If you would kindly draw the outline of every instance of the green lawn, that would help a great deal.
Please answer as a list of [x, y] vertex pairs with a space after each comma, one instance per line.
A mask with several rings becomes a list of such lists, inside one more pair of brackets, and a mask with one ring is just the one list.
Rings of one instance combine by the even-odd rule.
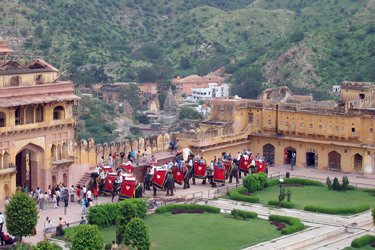
[[[371, 207], [375, 207], [375, 198], [368, 193], [364, 192], [360, 190], [349, 190], [345, 192], [329, 191], [327, 187], [307, 186], [303, 187], [285, 187], [285, 190], [290, 189], [292, 193], [291, 197], [291, 201], [295, 204], [295, 208], [299, 209], [303, 209], [305, 205], [315, 205], [327, 207], [337, 207], [354, 206], [358, 205], [367, 204]], [[279, 186], [265, 188], [265, 189], [254, 194], [260, 198], [259, 202], [263, 204], [267, 204], [269, 200], [277, 200], [280, 192]]]
[[247, 221], [236, 219], [232, 219], [229, 215], [204, 213], [205, 214], [184, 214], [174, 215], [167, 213], [165, 214], [153, 214], [146, 217], [144, 222], [148, 225], [151, 242], [151, 249], [161, 249], [165, 250], [170, 249], [204, 250], [217, 249], [240, 249], [282, 236], [274, 225], [270, 225], [270, 222], [262, 219], [252, 219]]

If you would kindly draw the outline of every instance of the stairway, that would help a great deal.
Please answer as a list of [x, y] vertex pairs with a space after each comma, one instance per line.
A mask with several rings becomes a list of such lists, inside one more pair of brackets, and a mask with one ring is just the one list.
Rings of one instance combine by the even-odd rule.
[[84, 173], [86, 174], [81, 178], [77, 184], [78, 185], [82, 185], [80, 186], [86, 185], [86, 187], [88, 183], [89, 183], [91, 175], [91, 172], [86, 172], [88, 173]]

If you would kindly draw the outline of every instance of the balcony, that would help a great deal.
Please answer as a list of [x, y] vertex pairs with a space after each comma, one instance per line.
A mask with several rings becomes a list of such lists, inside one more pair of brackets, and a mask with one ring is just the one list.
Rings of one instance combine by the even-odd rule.
[[1, 127], [0, 130], [0, 134], [7, 133], [13, 133], [30, 130], [46, 128], [75, 124], [75, 118], [70, 118], [57, 120], [47, 121], [35, 123], [26, 124], [22, 125], [16, 125], [8, 127]]

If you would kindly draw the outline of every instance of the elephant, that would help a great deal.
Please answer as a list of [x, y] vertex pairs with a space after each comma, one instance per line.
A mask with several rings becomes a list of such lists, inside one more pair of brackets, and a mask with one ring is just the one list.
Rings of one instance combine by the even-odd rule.
[[143, 196], [144, 191], [143, 190], [143, 186], [141, 185], [136, 189], [134, 194], [135, 198], [142, 198]]
[[184, 179], [184, 184], [183, 189], [191, 188], [190, 187], [190, 180], [192, 172], [193, 167], [192, 167], [187, 164], [187, 168], [188, 172]]
[[143, 190], [144, 194], [146, 190], [151, 190], [152, 183], [153, 175], [152, 175], [147, 171], [144, 177], [144, 181], [143, 186], [144, 186]]
[[117, 179], [116, 179], [113, 184], [112, 189], [112, 203], [114, 199], [114, 196], [118, 194], [118, 193], [121, 189], [122, 183], [119, 183]]
[[238, 177], [239, 169], [239, 164], [240, 164], [238, 160], [237, 162], [236, 158], [234, 161], [235, 165], [234, 163], [233, 168], [229, 176], [229, 183], [232, 183], [232, 178], [233, 176], [236, 180], [237, 185], [239, 182], [239, 175]]
[[[175, 184], [172, 172], [172, 173], [169, 174], [166, 182], [164, 187], [166, 190], [167, 191], [166, 196], [171, 196], [175, 195], [173, 193], [173, 188], [176, 192], [175, 185]], [[169, 191], [171, 191], [171, 194], [169, 194]]]
[[[168, 175], [167, 179], [163, 187], [163, 190], [166, 190], [167, 192], [166, 196], [169, 196], [169, 190], [171, 190], [171, 196], [173, 196], [173, 189], [175, 189], [174, 179], [173, 176], [173, 172], [170, 171]], [[157, 190], [154, 186], [153, 188], [153, 196], [156, 196], [157, 194]]]

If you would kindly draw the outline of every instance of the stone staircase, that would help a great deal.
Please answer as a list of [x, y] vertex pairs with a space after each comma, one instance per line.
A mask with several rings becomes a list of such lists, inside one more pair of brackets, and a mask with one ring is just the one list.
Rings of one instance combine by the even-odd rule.
[[86, 172], [88, 173], [84, 173], [86, 174], [81, 178], [77, 184], [78, 185], [84, 186], [83, 185], [87, 186], [90, 180], [91, 174], [91, 172]]

